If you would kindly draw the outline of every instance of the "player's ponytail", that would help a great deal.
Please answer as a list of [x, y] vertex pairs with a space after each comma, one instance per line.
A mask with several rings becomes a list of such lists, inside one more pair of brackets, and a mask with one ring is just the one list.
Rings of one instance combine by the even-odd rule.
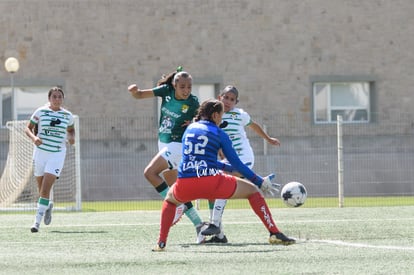
[[172, 83], [174, 76], [176, 73], [177, 72], [173, 72], [166, 75], [162, 75], [161, 79], [157, 81], [157, 86], [160, 86], [165, 84], [172, 85]]
[[188, 78], [189, 76], [191, 79], [191, 74], [190, 76], [187, 72], [183, 71], [183, 67], [182, 66], [178, 66], [176, 70], [177, 71], [172, 72], [167, 75], [163, 75], [160, 80], [157, 81], [157, 86], [163, 85], [165, 84], [172, 85], [178, 81], [180, 77]]
[[214, 122], [212, 118], [213, 114], [217, 112], [219, 113], [223, 111], [224, 107], [222, 102], [216, 99], [209, 99], [202, 102], [198, 110], [198, 112], [194, 119], [195, 121], [206, 120], [213, 122]]

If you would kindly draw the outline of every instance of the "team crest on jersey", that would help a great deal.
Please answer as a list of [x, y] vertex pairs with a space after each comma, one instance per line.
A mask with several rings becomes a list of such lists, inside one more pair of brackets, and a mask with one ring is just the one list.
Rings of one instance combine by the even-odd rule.
[[230, 115], [231, 119], [236, 120], [238, 117], [238, 113], [234, 112], [231, 112]]
[[181, 112], [183, 113], [187, 113], [189, 109], [189, 106], [185, 104], [183, 104], [181, 108]]

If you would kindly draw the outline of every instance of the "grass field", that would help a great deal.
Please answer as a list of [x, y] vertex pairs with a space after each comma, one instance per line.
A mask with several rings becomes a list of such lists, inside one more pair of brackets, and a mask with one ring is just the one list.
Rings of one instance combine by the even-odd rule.
[[[227, 209], [224, 214], [225, 231], [230, 243], [223, 245], [195, 245], [195, 229], [186, 217], [172, 228], [167, 245], [167, 251], [163, 253], [151, 253], [151, 248], [155, 245], [158, 235], [160, 211], [156, 210], [146, 211], [66, 212], [54, 213], [52, 224], [48, 226], [42, 225], [39, 233], [34, 234], [29, 231], [35, 213], [17, 214], [1, 214], [0, 237], [0, 274], [199, 274], [399, 274], [414, 274], [414, 206], [374, 207], [366, 207], [286, 208], [272, 207], [271, 210], [280, 229], [288, 235], [297, 238], [297, 244], [290, 246], [273, 246], [267, 243], [268, 234], [259, 220], [250, 209]], [[200, 213], [206, 221], [208, 217], [208, 210], [202, 207]]]
[[[82, 211], [115, 211], [138, 210], [157, 210], [161, 209], [162, 199], [149, 201], [116, 201], [110, 202], [106, 201], [96, 202], [83, 202], [82, 207]], [[400, 196], [396, 197], [389, 196], [385, 197], [349, 197], [345, 198], [345, 207], [362, 207], [385, 206], [414, 206], [414, 196]], [[305, 205], [300, 208], [338, 207], [338, 198], [332, 197], [325, 197], [323, 198], [307, 198]], [[250, 209], [250, 206], [247, 200], [241, 199], [239, 200], [229, 200], [226, 206], [226, 209]], [[267, 198], [266, 201], [270, 207], [280, 208], [284, 208], [286, 207], [280, 198]], [[207, 209], [208, 205], [207, 200], [200, 200], [201, 209]]]

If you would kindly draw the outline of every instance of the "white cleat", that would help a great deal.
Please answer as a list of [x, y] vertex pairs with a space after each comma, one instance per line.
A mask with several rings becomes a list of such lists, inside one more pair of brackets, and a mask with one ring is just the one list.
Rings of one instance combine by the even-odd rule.
[[49, 204], [49, 208], [45, 211], [44, 222], [45, 225], [49, 225], [50, 224], [52, 220], [52, 216], [53, 202], [50, 202]]
[[201, 234], [201, 232], [205, 230], [209, 227], [209, 223], [205, 222], [202, 222], [202, 223], [196, 226], [196, 233], [197, 235], [196, 240], [197, 244], [201, 244], [205, 242], [206, 238], [206, 236]]

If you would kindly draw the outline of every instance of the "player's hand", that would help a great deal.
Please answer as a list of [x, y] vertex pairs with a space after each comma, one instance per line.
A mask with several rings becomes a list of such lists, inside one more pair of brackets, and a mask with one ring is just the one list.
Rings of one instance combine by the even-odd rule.
[[68, 139], [67, 140], [70, 145], [72, 145], [76, 142], [75, 141], [74, 137], [68, 137]]
[[271, 145], [278, 146], [280, 146], [280, 141], [276, 138], [271, 137], [268, 141]]
[[280, 190], [281, 185], [276, 183], [274, 183], [271, 181], [275, 178], [275, 174], [271, 174], [263, 178], [264, 179], [262, 184], [260, 188], [264, 195], [274, 197]]
[[138, 90], [138, 86], [135, 84], [131, 84], [133, 85], [128, 86], [128, 91], [132, 93], [136, 93]]
[[37, 146], [39, 146], [43, 143], [42, 140], [41, 138], [40, 140], [40, 138], [36, 136], [34, 139], [33, 143]]
[[191, 121], [189, 120], [185, 120], [183, 124], [182, 123], [181, 127], [187, 127], [190, 123], [191, 125]]

